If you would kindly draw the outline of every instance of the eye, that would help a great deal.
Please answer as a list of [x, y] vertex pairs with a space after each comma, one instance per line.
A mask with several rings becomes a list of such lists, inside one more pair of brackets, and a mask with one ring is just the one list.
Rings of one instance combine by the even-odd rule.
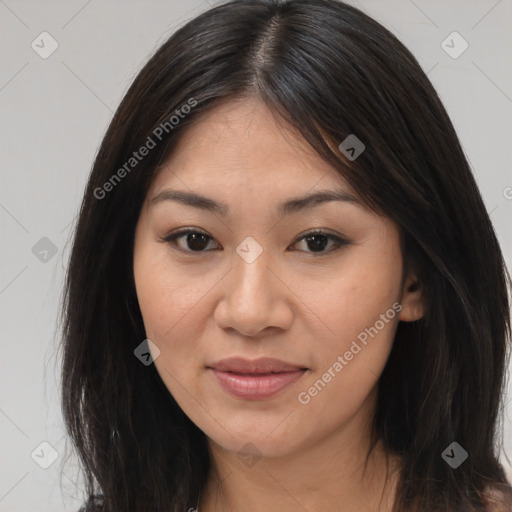
[[[206, 233], [193, 229], [187, 229], [172, 233], [160, 240], [174, 247], [183, 252], [194, 253], [206, 252], [209, 241], [215, 240]], [[304, 242], [311, 251], [305, 251], [315, 254], [324, 255], [329, 254], [349, 243], [348, 241], [339, 236], [328, 233], [320, 229], [316, 229], [307, 233], [295, 241], [293, 245]], [[326, 252], [324, 248], [328, 245], [329, 241], [332, 242], [331, 249]]]
[[[348, 244], [350, 242], [339, 236], [328, 233], [320, 229], [316, 229], [307, 233], [297, 240], [294, 244], [304, 241], [306, 246], [311, 249], [313, 253], [319, 254], [320, 256], [329, 254]], [[324, 250], [329, 241], [333, 242], [330, 250], [326, 251]]]
[[184, 252], [205, 252], [204, 249], [207, 245], [208, 239], [213, 240], [209, 235], [197, 230], [188, 229], [172, 233], [165, 237], [162, 241], [167, 243], [172, 246], [177, 246], [177, 249]]

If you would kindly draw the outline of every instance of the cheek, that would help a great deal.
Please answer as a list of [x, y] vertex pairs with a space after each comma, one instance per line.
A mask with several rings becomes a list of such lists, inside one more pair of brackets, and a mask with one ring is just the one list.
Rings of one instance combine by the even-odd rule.
[[[367, 413], [371, 415], [372, 403], [369, 399], [383, 370], [391, 350], [398, 320], [398, 314], [387, 300], [381, 307], [374, 307], [374, 313], [367, 311], [360, 315], [340, 314], [335, 318], [334, 312], [330, 325], [335, 335], [325, 335], [321, 341], [321, 345], [315, 353], [315, 367], [308, 379], [304, 381], [297, 393], [296, 400], [297, 408], [309, 419], [303, 425], [305, 437], [316, 435], [320, 432], [327, 432], [333, 428], [348, 421], [364, 406]], [[386, 321], [380, 319], [381, 314], [385, 315]]]
[[[194, 337], [194, 323], [190, 323], [190, 315], [198, 311], [201, 298], [204, 294], [205, 284], [201, 280], [191, 279], [187, 273], [179, 272], [169, 262], [165, 247], [147, 242], [138, 245], [134, 254], [134, 277], [138, 301], [143, 319], [147, 337], [157, 345], [163, 357], [157, 359], [156, 365], [162, 364], [160, 359], [169, 359], [169, 363], [177, 359], [165, 357], [172, 352], [175, 356], [179, 351], [183, 352], [182, 357], [193, 350], [192, 343], [185, 342]], [[181, 343], [174, 343], [178, 338]]]
[[[349, 415], [360, 406], [377, 382], [389, 355], [398, 323], [401, 277], [401, 258], [399, 252], [382, 250], [377, 259], [374, 251], [368, 250], [367, 256], [362, 250], [352, 259], [348, 258], [340, 268], [331, 274], [330, 278], [324, 285], [321, 293], [309, 294], [311, 309], [319, 312], [323, 334], [315, 351], [315, 370], [301, 389], [303, 393], [301, 402], [312, 414], [316, 411], [325, 417], [331, 415], [338, 417]], [[327, 403], [339, 403], [339, 408], [334, 409], [328, 408]]]
[[150, 229], [146, 227], [136, 234], [135, 243], [133, 272], [137, 296], [146, 327], [147, 335], [151, 331], [160, 337], [167, 331], [197, 303], [197, 296], [202, 292], [196, 280], [190, 278], [187, 272], [180, 271], [176, 266], [171, 264], [170, 249], [163, 243], [158, 243], [149, 235]]
[[200, 331], [202, 327], [198, 317], [200, 313], [200, 300], [204, 293], [204, 284], [184, 280], [184, 276], [171, 271], [165, 263], [153, 261], [153, 264], [135, 264], [134, 268], [138, 299], [145, 327], [146, 335], [160, 350], [159, 356], [154, 360], [155, 367], [163, 382], [171, 394], [184, 410], [194, 411], [197, 405], [190, 395], [196, 382], [203, 364], [197, 340], [201, 339]]
[[[397, 322], [397, 311], [391, 307], [401, 299], [401, 265], [400, 254], [392, 253], [381, 253], [377, 260], [372, 253], [366, 257], [362, 250], [352, 259], [348, 259], [330, 274], [328, 280], [324, 279], [312, 288], [306, 279], [301, 293], [305, 304], [313, 311], [317, 312], [322, 330], [326, 332], [323, 346], [329, 348], [326, 352], [338, 351], [350, 345], [351, 340], [379, 321], [378, 326], [385, 338], [391, 336], [389, 325]], [[384, 328], [379, 320], [389, 309]]]
[[158, 272], [159, 268], [155, 267], [147, 272], [146, 277], [141, 277], [137, 290], [139, 304], [144, 322], [147, 337], [157, 344], [164, 356], [166, 352], [171, 352], [175, 355], [179, 354], [183, 357], [197, 349], [194, 342], [198, 337], [200, 322], [198, 318], [201, 308], [201, 298], [204, 294], [204, 286], [197, 284], [185, 286], [180, 283], [180, 277]]

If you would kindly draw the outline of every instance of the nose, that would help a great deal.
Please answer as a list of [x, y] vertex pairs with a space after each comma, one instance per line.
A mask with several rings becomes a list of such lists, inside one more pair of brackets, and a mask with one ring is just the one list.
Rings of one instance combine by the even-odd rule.
[[234, 263], [232, 269], [220, 284], [222, 296], [218, 302], [214, 314], [214, 319], [219, 327], [223, 329], [234, 329], [245, 336], [256, 337], [263, 336], [262, 332], [277, 329], [289, 329], [293, 319], [292, 301], [294, 295], [284, 277], [264, 250], [255, 261], [249, 263], [237, 254], [234, 257]]

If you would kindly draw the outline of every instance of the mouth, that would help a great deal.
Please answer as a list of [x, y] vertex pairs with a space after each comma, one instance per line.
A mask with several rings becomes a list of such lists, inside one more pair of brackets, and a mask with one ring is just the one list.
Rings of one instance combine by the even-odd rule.
[[218, 362], [206, 368], [216, 377], [217, 382], [224, 391], [237, 398], [245, 400], [260, 400], [273, 397], [286, 388], [299, 380], [309, 368], [270, 358], [262, 358], [252, 361], [241, 358], [230, 358]]
[[256, 375], [278, 373], [285, 373], [300, 370], [308, 370], [305, 366], [287, 362], [273, 358], [264, 357], [253, 360], [249, 360], [241, 357], [231, 357], [214, 363], [207, 367], [220, 371], [249, 375], [252, 374]]

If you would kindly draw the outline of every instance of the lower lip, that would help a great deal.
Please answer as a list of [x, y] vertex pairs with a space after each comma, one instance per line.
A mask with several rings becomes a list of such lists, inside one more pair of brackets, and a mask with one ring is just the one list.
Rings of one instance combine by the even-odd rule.
[[237, 398], [246, 399], [262, 399], [269, 398], [275, 395], [286, 387], [294, 383], [304, 374], [306, 370], [300, 370], [289, 372], [267, 374], [258, 376], [258, 375], [239, 374], [211, 369], [222, 388]]

